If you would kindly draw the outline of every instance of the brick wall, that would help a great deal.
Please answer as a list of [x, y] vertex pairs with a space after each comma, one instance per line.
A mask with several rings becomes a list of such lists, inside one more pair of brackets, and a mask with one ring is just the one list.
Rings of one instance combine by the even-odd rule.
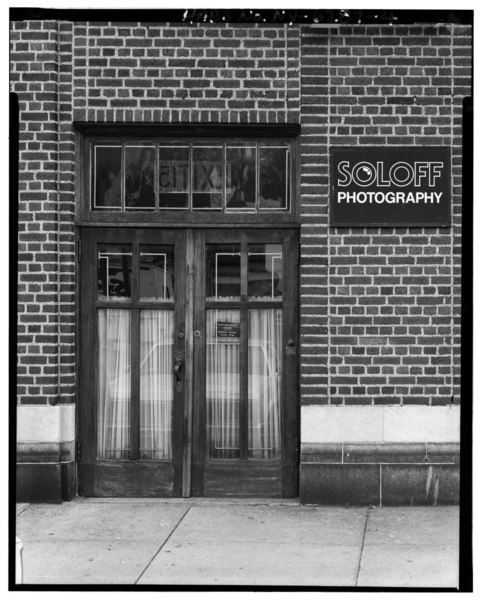
[[[75, 148], [72, 121], [278, 123], [301, 122], [301, 399], [304, 404], [450, 403], [459, 401], [461, 174], [461, 99], [470, 93], [470, 29], [457, 24], [441, 27], [356, 25], [325, 29], [294, 26], [116, 23], [29, 21], [12, 23], [11, 86], [20, 99], [19, 314], [19, 403], [71, 402], [74, 398], [75, 268], [74, 194]], [[445, 145], [453, 147], [453, 224], [451, 229], [331, 229], [328, 222], [329, 154], [332, 145]]]
[[241, 25], [237, 27], [199, 24], [180, 26], [150, 23], [89, 23], [74, 24], [74, 79], [75, 93], [74, 114], [75, 120], [135, 122], [270, 123], [299, 122], [299, 107], [298, 30], [285, 25], [277, 26]]
[[75, 398], [75, 193], [75, 142], [72, 121], [163, 122], [287, 123], [299, 121], [299, 31], [285, 25], [268, 27], [246, 24], [241, 27], [193, 25], [176, 26], [133, 23], [74, 23], [65, 21], [24, 21], [11, 23], [11, 91], [18, 93], [20, 110], [19, 153], [19, 264], [18, 304], [18, 380], [17, 399], [20, 404], [51, 404], [72, 402]]
[[11, 91], [18, 93], [20, 114], [19, 131], [19, 215], [18, 233], [19, 251], [18, 282], [18, 384], [17, 396], [19, 403], [40, 404], [55, 404], [59, 402], [71, 402], [74, 396], [75, 340], [74, 216], [75, 208], [74, 183], [74, 143], [71, 125], [71, 28], [69, 24], [52, 21], [29, 21], [12, 23], [11, 38]]
[[[301, 246], [301, 391], [303, 404], [447, 404], [459, 402], [460, 339], [461, 115], [463, 96], [470, 94], [470, 30], [463, 26], [452, 25], [441, 27], [397, 26], [346, 26], [335, 29], [303, 29], [301, 52], [302, 99], [301, 198], [302, 213]], [[328, 227], [329, 148], [339, 145], [445, 145], [453, 148], [453, 219], [451, 228], [342, 229]]]

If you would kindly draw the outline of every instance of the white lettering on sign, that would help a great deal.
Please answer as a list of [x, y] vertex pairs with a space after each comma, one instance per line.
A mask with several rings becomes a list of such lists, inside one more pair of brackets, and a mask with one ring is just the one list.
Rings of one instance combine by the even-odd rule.
[[376, 164], [366, 161], [359, 162], [352, 166], [350, 161], [345, 160], [338, 163], [338, 178], [337, 182], [340, 187], [346, 187], [352, 184], [362, 187], [366, 187], [374, 185], [381, 187], [387, 187], [391, 186], [402, 187], [412, 185], [417, 188], [426, 185], [429, 187], [435, 187], [437, 179], [441, 177], [443, 165], [443, 163], [438, 161], [426, 161], [410, 163], [403, 161], [396, 162], [389, 168], [386, 167], [383, 161], [377, 161]]
[[348, 148], [336, 147], [331, 148], [332, 165], [331, 172], [332, 192], [330, 196], [330, 225], [337, 227], [354, 227], [375, 226], [379, 227], [402, 226], [449, 226], [451, 206], [451, 155], [449, 147], [435, 146], [380, 146], [375, 147], [362, 145]]
[[369, 191], [367, 192], [343, 192], [339, 191], [337, 194], [337, 202], [348, 204], [362, 204], [366, 203], [370, 204], [374, 203], [379, 204], [387, 203], [388, 204], [407, 204], [412, 203], [417, 204], [421, 203], [426, 204], [439, 204], [442, 197], [442, 192], [378, 192]]

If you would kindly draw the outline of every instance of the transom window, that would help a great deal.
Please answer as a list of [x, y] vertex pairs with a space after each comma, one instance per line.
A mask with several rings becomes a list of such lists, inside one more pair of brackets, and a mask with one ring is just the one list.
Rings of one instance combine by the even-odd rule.
[[159, 138], [148, 140], [95, 140], [90, 143], [90, 205], [93, 212], [112, 212], [131, 213], [135, 211], [147, 212], [176, 211], [215, 211], [226, 213], [286, 212], [290, 210], [290, 193], [291, 147], [290, 142], [280, 139], [272, 140], [199, 140], [181, 139], [171, 140]]

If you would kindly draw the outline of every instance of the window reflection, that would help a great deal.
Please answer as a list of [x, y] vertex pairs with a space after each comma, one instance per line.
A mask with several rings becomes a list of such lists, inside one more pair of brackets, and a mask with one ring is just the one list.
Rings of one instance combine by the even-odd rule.
[[160, 208], [187, 208], [189, 200], [189, 146], [176, 147], [161, 146], [159, 149], [159, 204]]
[[173, 366], [174, 310], [140, 310], [140, 458], [151, 460], [168, 460], [172, 458], [172, 426], [173, 386]]
[[193, 147], [193, 193], [192, 200], [194, 209], [222, 208], [223, 192], [223, 170], [222, 166], [223, 162], [223, 151], [222, 147]]
[[239, 412], [240, 390], [240, 351], [239, 336], [233, 337], [240, 327], [240, 310], [207, 310], [206, 315], [206, 430], [207, 453], [210, 458], [239, 458], [240, 454], [239, 445]]
[[140, 209], [155, 208], [154, 172], [155, 162], [155, 148], [152, 146], [127, 146], [125, 150], [125, 171], [126, 209]]
[[256, 147], [226, 147], [226, 207], [232, 209], [238, 209], [255, 208], [256, 198]]
[[275, 298], [280, 299], [282, 295], [283, 281], [282, 244], [250, 244], [248, 252], [248, 296], [250, 300], [254, 300], [271, 299]]
[[255, 309], [249, 310], [248, 331], [248, 392], [249, 396], [248, 411], [248, 457], [259, 459], [266, 459], [278, 457], [281, 451], [280, 411], [281, 381], [281, 363], [282, 313], [281, 309]]
[[166, 301], [174, 299], [174, 259], [172, 247], [168, 246], [152, 245], [140, 245], [139, 268], [139, 297], [141, 301]]
[[129, 245], [123, 244], [100, 244], [98, 250], [98, 300], [130, 301], [131, 296], [132, 252]]
[[287, 142], [252, 141], [244, 140], [231, 144], [224, 139], [209, 145], [208, 141], [203, 144], [180, 140], [172, 143], [159, 139], [154, 142], [105, 143], [93, 142], [92, 164], [92, 209], [97, 210], [125, 211], [160, 210], [216, 210], [228, 212], [237, 211], [283, 211], [289, 209], [290, 165], [290, 147]]
[[130, 411], [131, 389], [131, 338], [130, 311], [122, 309], [99, 309], [98, 314], [98, 367], [97, 456], [102, 459], [128, 459], [130, 448]]
[[122, 146], [96, 146], [94, 149], [94, 208], [121, 208], [121, 168]]
[[288, 172], [288, 147], [271, 147], [267, 146], [259, 148], [259, 207], [265, 209], [278, 209], [287, 207], [287, 194], [288, 186], [287, 182]]
[[208, 244], [207, 249], [206, 282], [207, 286], [206, 292], [207, 300], [239, 300], [241, 291], [241, 284], [240, 282], [241, 274], [240, 248], [239, 244]]

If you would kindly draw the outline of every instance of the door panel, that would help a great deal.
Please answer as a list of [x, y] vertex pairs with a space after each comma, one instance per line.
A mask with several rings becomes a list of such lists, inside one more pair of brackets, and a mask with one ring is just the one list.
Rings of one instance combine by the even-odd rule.
[[296, 358], [297, 312], [296, 234], [290, 231], [205, 230], [196, 232], [196, 267], [199, 271], [195, 300], [194, 328], [199, 334], [194, 339], [193, 473], [193, 495], [270, 496], [295, 496], [297, 488], [297, 362]]
[[81, 361], [80, 394], [81, 398], [80, 425], [81, 452], [80, 461], [80, 494], [96, 496], [168, 496], [181, 494], [183, 410], [184, 379], [181, 369], [184, 357], [185, 257], [184, 233], [119, 229], [86, 230], [82, 235], [83, 255], [81, 267]]
[[297, 443], [298, 421], [297, 377], [297, 239], [295, 230], [166, 230], [131, 228], [98, 228], [82, 231], [80, 342], [81, 349], [80, 404], [80, 494], [92, 496], [230, 496], [289, 497], [297, 494]]

